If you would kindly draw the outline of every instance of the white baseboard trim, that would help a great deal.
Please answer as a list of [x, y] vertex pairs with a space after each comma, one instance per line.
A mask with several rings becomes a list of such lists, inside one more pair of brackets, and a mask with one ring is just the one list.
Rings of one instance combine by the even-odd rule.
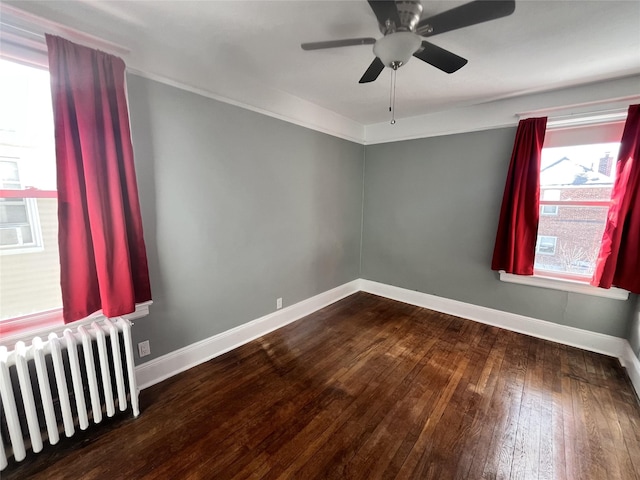
[[640, 362], [626, 339], [576, 328], [534, 318], [475, 305], [363, 279], [360, 279], [360, 290], [380, 296], [444, 313], [483, 323], [554, 342], [618, 358], [623, 367], [625, 367], [636, 391], [640, 397]]
[[182, 348], [137, 366], [135, 370], [139, 389], [147, 388], [170, 377], [225, 353], [327, 306], [358, 291], [359, 287], [359, 280], [355, 280], [290, 306]]
[[624, 354], [624, 347], [626, 340], [618, 337], [593, 332], [521, 315], [502, 311], [436, 296], [420, 292], [361, 279], [360, 284], [361, 290], [367, 292], [421, 307], [495, 326], [520, 333], [611, 356], [622, 358]]
[[139, 389], [144, 389], [229, 351], [310, 314], [358, 291], [362, 291], [410, 304], [547, 340], [618, 358], [626, 370], [636, 391], [640, 397], [640, 362], [626, 339], [580, 329], [534, 318], [475, 305], [363, 279], [358, 279], [252, 321], [177, 350], [136, 367], [136, 376]]
[[629, 342], [626, 342], [625, 354], [620, 360], [622, 365], [627, 369], [627, 372], [632, 383], [639, 398], [640, 398], [640, 360], [635, 354]]

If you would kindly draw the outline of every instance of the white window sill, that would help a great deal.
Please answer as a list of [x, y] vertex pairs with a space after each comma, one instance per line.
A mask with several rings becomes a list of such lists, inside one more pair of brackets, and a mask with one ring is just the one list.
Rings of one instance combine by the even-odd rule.
[[504, 282], [527, 285], [576, 293], [620, 300], [627, 300], [629, 295], [628, 291], [618, 288], [613, 287], [609, 289], [604, 289], [580, 282], [571, 280], [548, 277], [537, 275], [530, 276], [510, 274], [500, 270], [500, 280]]
[[[59, 335], [66, 329], [75, 329], [82, 325], [88, 325], [94, 322], [104, 320], [106, 317], [99, 311], [83, 319], [68, 324], [64, 324], [61, 317], [62, 313], [60, 309], [46, 313], [43, 318], [34, 320], [32, 316], [28, 318], [10, 319], [0, 322], [0, 334], [3, 330], [12, 332], [10, 333], [1, 335], [0, 345], [11, 348], [17, 341], [24, 341], [28, 346], [34, 337], [39, 336], [44, 339], [51, 333], [55, 333]], [[136, 310], [129, 314], [120, 316], [127, 320], [131, 320], [147, 316], [149, 312], [149, 307], [152, 303], [152, 301], [136, 304]]]

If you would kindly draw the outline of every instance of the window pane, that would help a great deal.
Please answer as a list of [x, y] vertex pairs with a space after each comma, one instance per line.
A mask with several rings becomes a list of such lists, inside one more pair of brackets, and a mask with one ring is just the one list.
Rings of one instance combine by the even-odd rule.
[[[33, 244], [36, 240], [30, 227], [15, 229], [0, 229], [0, 241], [6, 254], [0, 255], [0, 320], [58, 308], [62, 306], [60, 287], [60, 273], [57, 237], [58, 233], [57, 212], [57, 199], [45, 198], [35, 200], [40, 221], [42, 247], [34, 251], [15, 246], [17, 241], [17, 229], [22, 235], [22, 242]], [[19, 252], [12, 254], [15, 249]]]
[[0, 160], [0, 177], [3, 190], [4, 189], [20, 189], [20, 182], [17, 159], [4, 159]]
[[[538, 232], [539, 236], [535, 259], [535, 269], [558, 273], [583, 276], [587, 278], [592, 276], [599, 251], [608, 211], [608, 206], [572, 206], [560, 205], [556, 216], [540, 216]], [[551, 246], [552, 242], [549, 238], [556, 238], [553, 250]]]
[[4, 200], [0, 205], [0, 226], [8, 226], [12, 224], [28, 224], [29, 222], [26, 206], [22, 200], [8, 202]]
[[22, 238], [22, 243], [28, 245], [34, 243], [31, 227], [27, 225], [27, 226], [20, 227], [21, 234]]
[[[0, 321], [62, 307], [58, 247], [57, 198], [25, 198], [1, 198], [0, 204]], [[52, 191], [56, 190], [56, 169], [51, 96], [48, 71], [23, 65], [0, 59], [0, 157], [0, 180], [3, 190], [30, 189]]]
[[19, 244], [19, 233], [17, 228], [0, 228], [0, 246], [14, 246]]
[[7, 163], [14, 162], [13, 168], [18, 168], [13, 172], [10, 165], [1, 165], [0, 172], [3, 182], [14, 182], [18, 181], [18, 185], [9, 188], [36, 188], [42, 190], [56, 190], [55, 145], [49, 71], [35, 68], [0, 59], [0, 129], [0, 158]]
[[541, 171], [540, 178], [541, 194], [540, 198], [544, 200], [605, 201], [610, 199], [616, 171], [615, 164], [620, 143], [607, 143], [605, 144], [583, 145], [566, 147], [546, 148], [542, 151]]

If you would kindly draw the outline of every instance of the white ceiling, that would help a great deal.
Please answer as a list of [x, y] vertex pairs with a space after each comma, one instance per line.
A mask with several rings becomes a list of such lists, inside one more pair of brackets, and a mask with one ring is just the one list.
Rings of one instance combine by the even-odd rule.
[[[271, 103], [305, 105], [335, 113], [337, 118], [365, 126], [388, 120], [390, 70], [386, 69], [375, 83], [358, 85], [358, 80], [373, 59], [371, 45], [316, 51], [302, 51], [299, 43], [355, 37], [381, 37], [374, 14], [365, 0], [333, 1], [271, 1], [55, 1], [42, 1], [9, 1], [5, 3], [49, 20], [127, 47], [123, 55], [128, 65], [141, 72], [190, 86], [233, 101], [264, 109]], [[448, 75], [416, 59], [412, 60], [398, 71], [396, 117], [400, 119], [527, 94], [640, 74], [640, 1], [554, 1], [516, 0], [516, 12], [509, 17], [432, 37], [430, 41], [468, 59], [469, 63], [458, 72]], [[425, 17], [467, 2], [423, 0]]]

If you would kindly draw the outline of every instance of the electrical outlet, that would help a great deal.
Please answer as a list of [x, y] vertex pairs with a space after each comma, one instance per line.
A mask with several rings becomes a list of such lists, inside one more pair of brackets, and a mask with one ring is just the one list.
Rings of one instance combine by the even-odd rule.
[[281, 309], [282, 307], [282, 298], [277, 298], [276, 305], [276, 309]]
[[149, 340], [148, 340], [138, 343], [139, 358], [140, 357], [144, 357], [150, 355], [151, 351], [150, 350], [150, 345]]

